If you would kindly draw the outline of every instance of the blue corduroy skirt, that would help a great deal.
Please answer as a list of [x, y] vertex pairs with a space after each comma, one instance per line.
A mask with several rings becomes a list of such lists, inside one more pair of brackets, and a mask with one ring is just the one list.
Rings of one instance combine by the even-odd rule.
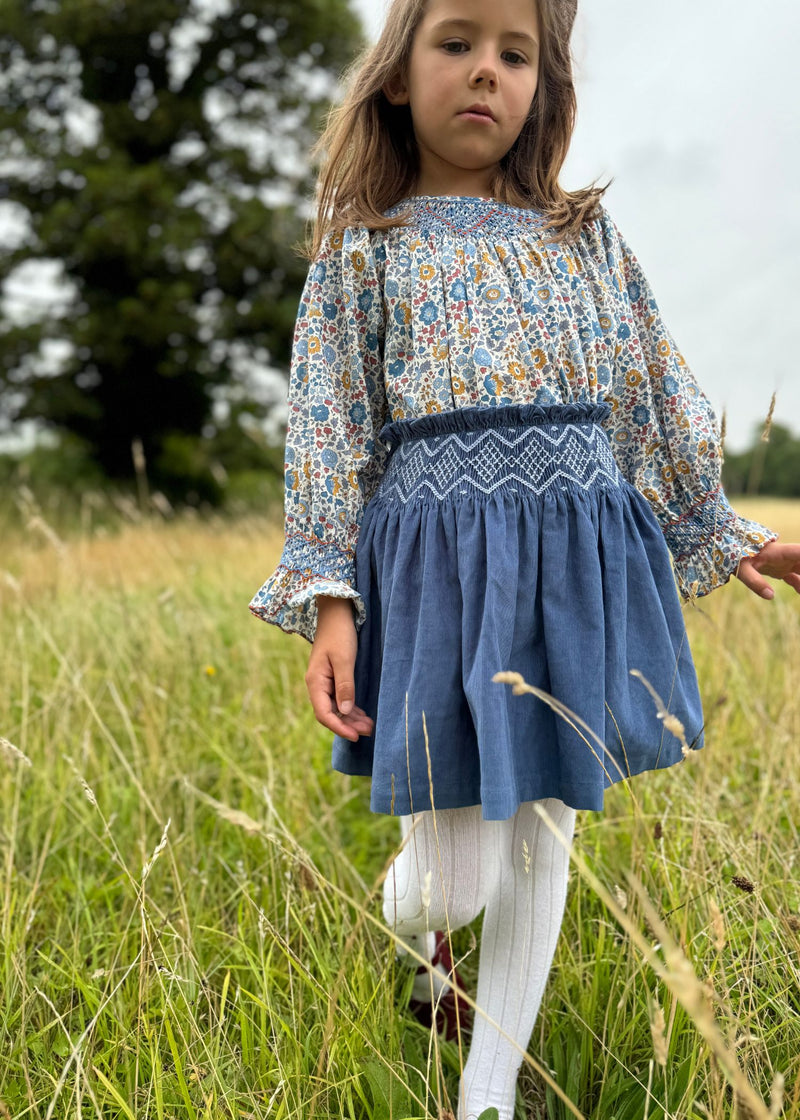
[[[354, 742], [334, 739], [332, 767], [350, 775], [371, 775], [371, 810], [398, 814], [481, 804], [484, 819], [508, 819], [522, 802], [555, 796], [576, 809], [602, 809], [607, 786], [642, 771], [674, 765], [702, 744], [702, 710], [679, 599], [664, 538], [646, 500], [621, 477], [600, 421], [609, 414], [606, 404], [465, 409], [388, 425], [380, 435], [393, 448], [381, 483], [365, 510], [357, 550], [357, 586], [367, 611], [360, 634], [355, 679], [356, 701], [375, 721], [374, 735]], [[515, 672], [546, 697], [521, 694], [492, 679], [499, 671]]]

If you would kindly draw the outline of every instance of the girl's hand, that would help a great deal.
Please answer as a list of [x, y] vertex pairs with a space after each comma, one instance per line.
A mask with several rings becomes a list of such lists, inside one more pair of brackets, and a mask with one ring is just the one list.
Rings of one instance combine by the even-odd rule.
[[766, 581], [765, 576], [784, 581], [800, 594], [800, 544], [784, 544], [779, 541], [772, 541], [753, 557], [742, 559], [736, 572], [737, 577], [751, 590], [762, 598], [769, 600], [774, 597], [774, 590]]
[[354, 742], [362, 735], [371, 735], [375, 724], [354, 702], [354, 671], [357, 648], [357, 636], [351, 601], [320, 595], [317, 599], [318, 623], [305, 680], [316, 719], [324, 726], [342, 737]]

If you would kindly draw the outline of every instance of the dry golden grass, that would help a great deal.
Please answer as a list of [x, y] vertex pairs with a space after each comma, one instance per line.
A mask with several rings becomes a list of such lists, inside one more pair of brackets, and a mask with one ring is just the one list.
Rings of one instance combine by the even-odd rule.
[[[379, 882], [398, 840], [395, 822], [369, 814], [367, 782], [330, 772], [328, 735], [313, 722], [301, 677], [308, 647], [250, 618], [246, 602], [278, 558], [279, 524], [252, 519], [131, 523], [57, 538], [46, 524], [4, 538], [0, 569], [0, 735], [30, 758], [30, 768], [0, 744], [0, 971], [4, 1003], [0, 1032], [0, 1114], [144, 1118], [248, 1116], [287, 1120], [435, 1117], [431, 1087], [439, 1081], [454, 1099], [459, 1053], [442, 1042], [433, 1069], [428, 1037], [402, 1012], [409, 978], [395, 972], [394, 954], [380, 918]], [[800, 600], [785, 589], [767, 604], [734, 582], [686, 611], [706, 706], [707, 746], [681, 766], [608, 790], [605, 813], [580, 813], [565, 927], [530, 1053], [573, 1103], [569, 1114], [608, 1120], [726, 1120], [734, 1115], [800, 1117], [800, 836]], [[543, 1078], [524, 1070], [517, 1119], [567, 1116], [568, 1111]], [[800, 541], [800, 503], [741, 501], [736, 507]], [[477, 973], [473, 929], [453, 933], [461, 970], [472, 986]]]

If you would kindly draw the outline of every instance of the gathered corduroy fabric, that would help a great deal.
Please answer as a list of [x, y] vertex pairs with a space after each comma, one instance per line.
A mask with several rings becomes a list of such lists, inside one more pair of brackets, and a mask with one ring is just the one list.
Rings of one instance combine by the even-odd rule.
[[[356, 701], [376, 720], [374, 734], [355, 743], [336, 737], [332, 765], [341, 772], [372, 776], [371, 809], [394, 814], [481, 804], [484, 819], [508, 819], [522, 802], [553, 797], [576, 809], [603, 809], [604, 789], [622, 778], [682, 761], [682, 743], [666, 726], [656, 703], [632, 670], [640, 672], [684, 727], [686, 740], [696, 749], [702, 745], [702, 710], [680, 605], [663, 535], [646, 500], [621, 477], [602, 426], [608, 405], [576, 402], [566, 405], [460, 409], [387, 425], [380, 437], [393, 448], [383, 477], [364, 514], [356, 557], [357, 587], [366, 607], [355, 670]], [[573, 714], [559, 714], [540, 698], [513, 695], [494, 675], [510, 669]]]

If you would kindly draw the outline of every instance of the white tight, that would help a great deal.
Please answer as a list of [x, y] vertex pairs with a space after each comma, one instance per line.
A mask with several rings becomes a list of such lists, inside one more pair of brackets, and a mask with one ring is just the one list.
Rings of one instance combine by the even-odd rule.
[[[431, 811], [400, 818], [404, 843], [385, 880], [383, 909], [386, 922], [404, 939], [438, 929], [453, 930], [470, 923], [485, 908], [480, 951], [476, 1003], [484, 1014], [476, 1013], [471, 1044], [459, 1087], [458, 1120], [472, 1120], [488, 1107], [498, 1108], [500, 1120], [512, 1120], [522, 1054], [488, 1020], [492, 1020], [525, 1051], [529, 1043], [553, 958], [565, 906], [569, 863], [568, 853], [534, 810], [534, 802], [525, 802], [509, 820], [483, 821], [480, 806], [436, 811], [434, 823]], [[568, 842], [572, 840], [576, 812], [555, 798], [539, 802]], [[425, 908], [426, 872], [430, 871], [430, 906]]]

